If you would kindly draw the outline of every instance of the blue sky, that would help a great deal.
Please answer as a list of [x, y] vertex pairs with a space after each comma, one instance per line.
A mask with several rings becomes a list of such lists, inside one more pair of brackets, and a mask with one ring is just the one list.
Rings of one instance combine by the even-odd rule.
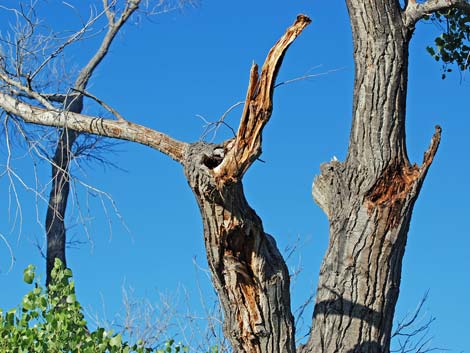
[[[353, 71], [351, 34], [345, 3], [341, 1], [298, 0], [294, 2], [264, 1], [203, 1], [198, 7], [157, 17], [126, 27], [92, 80], [88, 90], [112, 106], [128, 119], [164, 132], [184, 141], [197, 141], [203, 132], [203, 122], [197, 115], [215, 121], [232, 105], [244, 98], [251, 61], [262, 63], [269, 49], [300, 12], [306, 14], [314, 20], [288, 51], [278, 78], [278, 82], [313, 73], [330, 73], [277, 88], [274, 99], [274, 111], [263, 138], [263, 163], [254, 163], [244, 180], [247, 199], [263, 220], [266, 231], [275, 236], [281, 250], [299, 240], [300, 248], [289, 261], [290, 269], [303, 268], [293, 285], [293, 309], [297, 308], [315, 288], [319, 266], [328, 241], [328, 224], [325, 216], [312, 200], [311, 185], [320, 165], [334, 156], [341, 160], [346, 156], [351, 118]], [[74, 169], [75, 175], [85, 182], [111, 194], [130, 232], [125, 229], [106, 200], [113, 231], [98, 197], [89, 197], [91, 223], [88, 228], [93, 242], [68, 251], [69, 265], [74, 272], [79, 300], [88, 309], [110, 317], [122, 311], [121, 290], [123, 285], [134, 287], [136, 295], [158, 302], [159, 292], [176, 293], [184, 286], [191, 297], [191, 304], [196, 311], [200, 309], [196, 277], [199, 277], [204, 295], [212, 295], [210, 284], [202, 271], [195, 269], [194, 260], [203, 268], [207, 267], [203, 248], [202, 229], [198, 208], [179, 165], [156, 151], [135, 144], [121, 143], [108, 158], [123, 170], [92, 164]], [[467, 331], [470, 326], [470, 312], [465, 299], [470, 297], [469, 271], [470, 229], [468, 142], [470, 123], [468, 116], [469, 75], [454, 73], [443, 81], [440, 77], [440, 66], [424, 51], [438, 31], [433, 24], [419, 24], [413, 38], [410, 52], [407, 139], [410, 161], [420, 163], [437, 123], [443, 127], [442, 142], [414, 209], [404, 261], [401, 291], [397, 311], [397, 319], [414, 309], [427, 289], [431, 293], [425, 307], [427, 313], [438, 318], [432, 327], [433, 346], [449, 348], [453, 352], [468, 351]], [[21, 283], [23, 269], [30, 263], [38, 265], [38, 272], [44, 274], [44, 262], [33, 243], [43, 238], [43, 231], [37, 223], [33, 195], [18, 188], [23, 206], [23, 225], [21, 235], [8, 218], [8, 183], [4, 177], [0, 182], [0, 231], [13, 247], [15, 261], [13, 269], [8, 273], [9, 259], [6, 246], [0, 245], [0, 308], [11, 308], [28, 288]], [[50, 24], [63, 29], [78, 25], [72, 10], [58, 1], [47, 1], [45, 14]], [[97, 37], [73, 47], [68, 51], [70, 63], [76, 67], [84, 63], [96, 47]], [[86, 241], [85, 231], [77, 223], [77, 207], [71, 206], [69, 236]], [[27, 180], [32, 180], [32, 164], [25, 158], [15, 162], [16, 171]], [[49, 174], [48, 164], [38, 164], [38, 172], [44, 184]], [[241, 110], [237, 109], [226, 120], [236, 128]], [[72, 1], [84, 15], [91, 1]], [[86, 199], [82, 188], [77, 199], [85, 210]], [[41, 223], [46, 213], [42, 203], [38, 213]], [[231, 132], [221, 130], [217, 139], [225, 138]], [[305, 319], [310, 322], [311, 308]], [[17, 1], [7, 0], [13, 6]]]

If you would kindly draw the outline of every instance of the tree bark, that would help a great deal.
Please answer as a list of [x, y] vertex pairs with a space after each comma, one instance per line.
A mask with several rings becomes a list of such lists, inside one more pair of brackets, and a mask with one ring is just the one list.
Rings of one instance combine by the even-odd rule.
[[[51, 162], [51, 169], [52, 183], [45, 223], [47, 240], [46, 265], [46, 287], [51, 283], [51, 274], [54, 267], [55, 258], [60, 259], [66, 268], [67, 267], [66, 256], [66, 234], [65, 217], [70, 187], [70, 164], [73, 159], [72, 147], [79, 135], [76, 131], [67, 128], [61, 129], [54, 156]], [[83, 106], [83, 97], [74, 95], [65, 98], [63, 102], [65, 112], [81, 113]]]
[[212, 279], [219, 296], [224, 313], [224, 333], [231, 342], [235, 352], [265, 353], [284, 352], [295, 352], [294, 323], [290, 308], [289, 273], [273, 237], [264, 232], [261, 220], [246, 201], [241, 182], [226, 183], [220, 188], [211, 170], [220, 163], [225, 154], [223, 146], [198, 143], [190, 146], [184, 162], [186, 176], [198, 202], [204, 226], [204, 238], [209, 266], [212, 274]]
[[[265, 233], [260, 219], [247, 203], [243, 192], [242, 179], [244, 174], [261, 153], [262, 131], [272, 114], [272, 101], [276, 77], [285, 54], [290, 45], [311, 21], [305, 15], [299, 15], [294, 23], [270, 50], [260, 72], [256, 63], [252, 66], [245, 104], [236, 138], [217, 145], [200, 143], [188, 144], [175, 140], [162, 133], [133, 123], [118, 117], [118, 121], [87, 116], [79, 113], [81, 109], [70, 108], [63, 111], [39, 108], [0, 92], [0, 106], [6, 111], [21, 117], [26, 122], [63, 128], [67, 131], [84, 132], [132, 141], [147, 145], [164, 153], [184, 165], [185, 173], [198, 202], [203, 220], [206, 251], [215, 287], [218, 292], [225, 316], [224, 329], [236, 352], [283, 353], [295, 352], [295, 333], [293, 317], [290, 309], [289, 272], [272, 236]], [[57, 257], [65, 259], [64, 247], [65, 241], [65, 231], [63, 223], [68, 192], [68, 170], [70, 145], [64, 134], [56, 154], [58, 162], [53, 174], [65, 172], [58, 178], [51, 194], [52, 212], [48, 218], [54, 219], [54, 249], [51, 253], [51, 263]], [[79, 87], [79, 101], [81, 106], [84, 87]], [[89, 75], [100, 60], [95, 60], [89, 71]], [[85, 87], [87, 81], [80, 81], [81, 74], [77, 82]]]
[[[79, 130], [73, 130], [66, 126], [61, 131], [52, 162], [52, 185], [46, 217], [47, 250], [46, 259], [46, 287], [51, 281], [51, 272], [54, 266], [55, 258], [59, 258], [66, 267], [66, 236], [65, 217], [70, 187], [70, 164], [73, 158], [72, 146], [79, 136]], [[69, 118], [70, 113], [80, 114], [83, 109], [83, 97], [82, 93], [86, 88], [96, 67], [100, 64], [108, 52], [113, 40], [120, 29], [127, 20], [139, 7], [141, 0], [132, 1], [128, 0], [125, 4], [124, 9], [118, 19], [112, 11], [105, 0], [104, 5], [106, 15], [108, 19], [108, 28], [99, 48], [80, 72], [74, 84], [74, 93], [70, 95], [65, 95], [62, 102], [64, 109], [62, 115], [65, 119]]]
[[302, 352], [372, 352], [389, 352], [392, 322], [399, 291], [402, 263], [413, 206], [427, 171], [437, 149], [440, 138], [440, 128], [437, 129], [422, 166], [411, 165], [407, 156], [405, 138], [405, 123], [408, 59], [408, 47], [413, 30], [403, 25], [402, 12], [397, 2], [393, 0], [384, 0], [373, 2], [349, 0], [347, 4], [351, 20], [354, 44], [355, 75], [353, 109], [353, 120], [347, 157], [345, 162], [332, 161], [321, 166], [321, 175], [315, 178], [312, 192], [315, 200], [327, 214], [330, 224], [330, 239], [328, 248], [321, 267], [311, 334], [308, 343], [302, 348]]
[[287, 267], [276, 245], [274, 238], [264, 232], [261, 220], [247, 202], [243, 193], [242, 178], [244, 174], [261, 153], [262, 130], [271, 117], [274, 83], [283, 58], [289, 46], [311, 21], [306, 16], [300, 15], [294, 23], [271, 49], [259, 75], [257, 64], [252, 65], [244, 109], [236, 137], [219, 145], [198, 143], [188, 146], [182, 163], [190, 186], [196, 197], [203, 220], [206, 251], [213, 282], [219, 296], [224, 313], [224, 333], [230, 341], [235, 352], [258, 353], [295, 353], [295, 329], [293, 316], [290, 307], [290, 280]]
[[[444, 6], [441, 0], [416, 6], [410, 0], [406, 9], [402, 10], [397, 0], [378, 0], [374, 2], [347, 0], [353, 33], [355, 69], [353, 120], [347, 157], [344, 162], [332, 161], [321, 166], [321, 174], [315, 178], [312, 191], [314, 199], [325, 212], [330, 222], [330, 242], [321, 267], [311, 333], [307, 343], [299, 351], [320, 353], [389, 352], [392, 321], [399, 292], [402, 263], [412, 211], [427, 172], [438, 148], [441, 130], [438, 126], [421, 165], [411, 165], [406, 152], [405, 123], [409, 42], [416, 22], [423, 14], [422, 8]], [[265, 233], [260, 219], [247, 203], [243, 192], [242, 177], [261, 152], [262, 132], [271, 115], [275, 79], [287, 48], [311, 20], [301, 15], [270, 51], [260, 73], [256, 65], [252, 66], [245, 104], [236, 138], [219, 145], [201, 143], [189, 144], [177, 141], [164, 134], [122, 119], [118, 121], [36, 107], [0, 92], [0, 106], [9, 113], [22, 117], [25, 122], [52, 126], [137, 142], [161, 151], [182, 164], [190, 186], [198, 202], [204, 225], [204, 238], [209, 265], [225, 316], [224, 331], [236, 352], [257, 352], [268, 353], [295, 352], [295, 329], [290, 307], [289, 276], [285, 263], [272, 236]], [[68, 176], [55, 180], [53, 190], [68, 192]], [[65, 212], [64, 198], [56, 197], [52, 207], [63, 207], [64, 212], [51, 213], [51, 218], [62, 219]], [[57, 173], [69, 165], [60, 158], [68, 153], [57, 153]], [[463, 0], [448, 0], [449, 6], [456, 6]], [[61, 143], [67, 151], [66, 142], [74, 140], [70, 137]], [[96, 59], [89, 72], [100, 62]], [[64, 252], [59, 241], [56, 248]], [[58, 224], [58, 235], [63, 231]]]
[[79, 134], [72, 130], [64, 129], [61, 132], [54, 156], [52, 160], [52, 183], [45, 223], [46, 227], [47, 242], [46, 265], [47, 274], [46, 279], [46, 287], [51, 283], [51, 274], [54, 266], [55, 258], [60, 259], [63, 263], [67, 267], [65, 250], [66, 246], [66, 239], [65, 216], [70, 187], [69, 165], [73, 157], [71, 155], [71, 147]]

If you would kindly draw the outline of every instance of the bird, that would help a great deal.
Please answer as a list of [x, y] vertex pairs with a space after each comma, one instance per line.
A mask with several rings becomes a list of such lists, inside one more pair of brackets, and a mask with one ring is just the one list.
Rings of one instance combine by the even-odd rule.
[[[249, 275], [249, 270], [246, 264], [247, 263], [242, 262], [234, 257], [233, 255], [229, 254], [225, 254], [224, 257], [224, 262], [225, 272], [232, 275], [235, 274], [240, 276], [247, 282], [251, 282], [253, 281], [252, 276]], [[232, 278], [233, 281], [236, 278]]]

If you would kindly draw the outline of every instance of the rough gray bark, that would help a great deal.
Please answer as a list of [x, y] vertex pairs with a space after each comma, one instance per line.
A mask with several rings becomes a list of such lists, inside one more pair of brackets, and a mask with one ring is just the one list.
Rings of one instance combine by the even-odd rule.
[[248, 204], [243, 193], [242, 178], [245, 172], [261, 153], [261, 141], [263, 128], [269, 120], [272, 110], [272, 99], [276, 77], [286, 51], [292, 42], [311, 21], [306, 16], [298, 16], [297, 20], [271, 49], [259, 75], [257, 64], [252, 66], [244, 109], [236, 138], [219, 145], [214, 145], [198, 143], [188, 146], [182, 162], [189, 184], [197, 199], [204, 225], [204, 238], [209, 266], [214, 284], [219, 296], [224, 313], [224, 333], [231, 343], [235, 352], [270, 353], [295, 352], [295, 329], [290, 307], [289, 276], [288, 270], [273, 237], [264, 232], [261, 220]]
[[[177, 141], [164, 134], [122, 119], [114, 120], [91, 117], [69, 110], [44, 109], [18, 100], [7, 94], [0, 93], [0, 106], [6, 111], [22, 118], [26, 122], [59, 127], [70, 130], [129, 140], [150, 146], [166, 154], [184, 165], [187, 178], [199, 204], [203, 220], [207, 255], [215, 286], [220, 297], [225, 316], [224, 331], [231, 341], [235, 351], [268, 353], [277, 352], [295, 352], [295, 329], [290, 309], [289, 276], [287, 269], [273, 238], [264, 232], [261, 221], [245, 200], [241, 181], [244, 174], [261, 153], [262, 130], [271, 117], [273, 93], [276, 77], [288, 47], [311, 21], [305, 16], [299, 15], [294, 23], [271, 49], [259, 73], [257, 64], [252, 65], [244, 109], [236, 137], [218, 146], [202, 144], [189, 144]], [[59, 207], [65, 208], [67, 202], [53, 195]], [[63, 186], [58, 192], [67, 192]], [[55, 256], [61, 256], [56, 251]]]
[[273, 237], [264, 232], [261, 220], [246, 201], [241, 182], [227, 183], [219, 187], [212, 171], [221, 161], [225, 154], [223, 146], [199, 143], [190, 146], [184, 160], [185, 174], [198, 202], [204, 226], [204, 238], [209, 266], [212, 274], [212, 279], [219, 296], [224, 313], [224, 334], [231, 342], [235, 352], [295, 352], [294, 323], [290, 308], [289, 273]]
[[315, 200], [327, 214], [330, 224], [330, 242], [321, 267], [311, 334], [303, 352], [372, 352], [389, 352], [392, 323], [399, 292], [402, 262], [412, 210], [428, 168], [437, 149], [440, 138], [440, 128], [437, 129], [422, 166], [411, 165], [406, 154], [405, 124], [408, 59], [408, 46], [414, 27], [404, 25], [402, 11], [396, 1], [390, 0], [371, 2], [348, 0], [347, 4], [353, 33], [355, 69], [353, 120], [347, 157], [344, 163], [334, 161], [322, 165], [320, 176], [315, 178], [312, 192]]
[[[405, 1], [407, 8], [401, 9], [397, 0], [380, 0], [373, 2], [347, 0], [353, 33], [355, 69], [353, 118], [347, 159], [343, 162], [335, 161], [321, 165], [321, 174], [314, 180], [313, 197], [327, 215], [330, 223], [330, 243], [321, 267], [310, 338], [300, 351], [320, 353], [389, 352], [392, 321], [399, 290], [402, 262], [412, 210], [427, 172], [439, 145], [441, 129], [437, 127], [421, 166], [411, 165], [407, 156], [405, 138], [405, 122], [409, 42], [416, 22], [429, 11], [437, 11], [454, 6], [465, 7], [463, 0], [434, 0], [419, 4], [414, 1]], [[310, 21], [306, 16], [300, 16], [272, 48], [260, 72], [256, 64], [252, 67], [245, 105], [236, 137], [220, 145], [183, 143], [159, 132], [122, 119], [116, 120], [98, 118], [76, 113], [45, 109], [20, 101], [8, 94], [0, 93], [0, 105], [5, 111], [18, 116], [27, 122], [58, 127], [141, 143], [163, 152], [183, 165], [186, 176], [198, 202], [204, 225], [204, 238], [209, 265], [225, 316], [224, 329], [236, 352], [295, 352], [294, 327], [290, 306], [289, 277], [285, 264], [272, 237], [264, 232], [261, 221], [244, 198], [242, 177], [261, 152], [262, 132], [271, 115], [274, 84], [283, 57], [288, 47]]]

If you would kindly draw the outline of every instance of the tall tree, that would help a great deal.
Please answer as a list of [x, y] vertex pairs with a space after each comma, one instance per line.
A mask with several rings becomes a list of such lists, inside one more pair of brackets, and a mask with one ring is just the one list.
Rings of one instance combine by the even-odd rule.
[[[74, 130], [67, 127], [62, 127], [51, 165], [52, 169], [52, 183], [45, 223], [45, 227], [47, 235], [46, 271], [47, 275], [46, 284], [51, 281], [51, 273], [57, 257], [66, 265], [66, 231], [65, 218], [70, 186], [70, 163], [74, 156], [72, 147], [78, 137], [78, 133]], [[104, 0], [104, 9], [108, 22], [107, 31], [98, 49], [85, 66], [81, 69], [69, 94], [54, 96], [55, 100], [63, 104], [63, 110], [67, 112], [82, 113], [84, 93], [95, 70], [106, 55], [116, 35], [129, 18], [138, 8], [141, 1], [126, 1], [124, 9], [120, 14], [116, 14], [114, 1], [110, 3]], [[96, 21], [96, 17], [91, 20]]]
[[[334, 160], [321, 166], [321, 174], [314, 179], [313, 197], [327, 215], [330, 223], [330, 242], [321, 267], [311, 332], [308, 342], [300, 347], [295, 346], [295, 327], [290, 307], [289, 276], [285, 263], [272, 236], [264, 232], [262, 222], [245, 198], [242, 181], [244, 174], [261, 153], [262, 132], [271, 115], [276, 76], [288, 47], [311, 21], [301, 14], [272, 48], [260, 71], [256, 64], [252, 65], [245, 103], [236, 137], [219, 144], [180, 142], [162, 133], [126, 120], [120, 116], [111, 119], [89, 116], [70, 110], [61, 110], [38, 106], [6, 92], [0, 93], [0, 108], [26, 122], [136, 142], [158, 150], [181, 164], [198, 203], [203, 221], [206, 251], [214, 285], [219, 295], [225, 318], [224, 331], [236, 352], [384, 352], [389, 352], [392, 322], [399, 291], [402, 261], [413, 207], [439, 144], [441, 131], [438, 126], [420, 167], [409, 162], [406, 149], [405, 128], [408, 58], [408, 48], [416, 23], [430, 14], [450, 9], [459, 9], [458, 15], [470, 13], [468, 2], [460, 0], [429, 0], [423, 3], [407, 0], [402, 7], [397, 0], [379, 0], [375, 2], [347, 0], [354, 42], [355, 75], [352, 126], [347, 157], [344, 162]], [[29, 99], [43, 98], [38, 92]]]
[[[68, 112], [81, 113], [84, 107], [84, 97], [94, 99], [106, 109], [116, 112], [100, 100], [85, 91], [95, 71], [107, 54], [116, 36], [132, 15], [140, 8], [145, 9], [146, 16], [175, 9], [162, 1], [153, 7], [141, 0], [126, 0], [121, 4], [116, 0], [103, 0], [103, 8], [101, 12], [93, 12], [88, 20], [84, 22], [79, 30], [67, 35], [65, 39], [56, 43], [58, 37], [62, 37], [62, 33], [51, 33], [48, 28], [45, 33], [40, 20], [36, 18], [36, 7], [40, 5], [36, 2], [28, 4], [20, 4], [18, 9], [3, 8], [3, 10], [15, 13], [18, 22], [15, 28], [13, 41], [4, 38], [3, 43], [7, 43], [8, 50], [0, 56], [0, 61], [3, 65], [0, 71], [0, 79], [4, 85], [5, 90], [19, 97], [35, 100], [39, 105], [51, 110], [60, 110], [64, 113]], [[59, 130], [55, 151], [49, 159], [51, 166], [51, 187], [45, 221], [46, 239], [46, 283], [49, 284], [56, 257], [66, 264], [66, 245], [67, 241], [65, 220], [71, 181], [70, 165], [73, 159], [86, 151], [97, 147], [96, 139], [89, 145], [86, 137], [82, 139], [80, 133], [66, 126], [62, 126]], [[55, 64], [56, 58], [62, 56], [67, 48], [97, 31], [92, 27], [101, 22], [101, 18], [106, 18], [106, 31], [97, 50], [77, 74], [75, 79], [65, 92], [58, 92], [47, 94], [41, 91], [42, 87], [57, 83], [44, 78]], [[183, 1], [176, 6], [181, 7], [186, 2]], [[11, 59], [6, 54], [10, 53]]]

